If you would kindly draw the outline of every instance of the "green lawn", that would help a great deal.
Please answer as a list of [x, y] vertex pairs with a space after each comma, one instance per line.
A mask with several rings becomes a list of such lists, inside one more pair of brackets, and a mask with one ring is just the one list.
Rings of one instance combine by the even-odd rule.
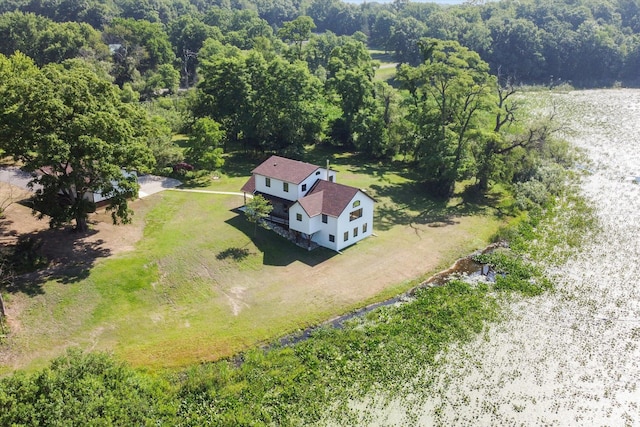
[[380, 65], [376, 72], [375, 77], [376, 80], [380, 80], [392, 83], [395, 77], [396, 73], [396, 62], [390, 52], [386, 52], [382, 50], [368, 50], [373, 60], [378, 61]]
[[[248, 348], [410, 288], [430, 273], [447, 266], [456, 258], [485, 245], [500, 223], [493, 215], [493, 210], [456, 198], [447, 204], [424, 197], [412, 180], [411, 172], [391, 164], [362, 166], [357, 158], [325, 150], [310, 152], [309, 160], [324, 165], [323, 158], [330, 157], [331, 167], [338, 170], [338, 182], [364, 188], [377, 199], [374, 230], [377, 235], [347, 249], [342, 256], [322, 248], [308, 253], [263, 228], [254, 237], [254, 227], [234, 209], [242, 205], [242, 197], [168, 191], [144, 200], [152, 205], [139, 221], [144, 220], [144, 237], [132, 251], [98, 262], [86, 278], [75, 282], [50, 281], [43, 285], [41, 293], [33, 296], [22, 294], [11, 295], [12, 302], [23, 306], [19, 319], [21, 329], [12, 335], [9, 346], [0, 352], [18, 357], [14, 367], [38, 367], [70, 346], [112, 351], [134, 365], [154, 368], [182, 366], [196, 362], [227, 357]], [[207, 188], [223, 191], [237, 191], [248, 177], [233, 170], [228, 170]]]

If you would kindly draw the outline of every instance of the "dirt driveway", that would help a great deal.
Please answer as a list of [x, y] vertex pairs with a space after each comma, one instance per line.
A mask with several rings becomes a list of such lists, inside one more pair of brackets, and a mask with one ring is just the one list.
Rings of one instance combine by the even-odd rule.
[[42, 242], [41, 252], [50, 262], [50, 270], [41, 273], [47, 275], [55, 274], [57, 268], [71, 262], [85, 268], [92, 265], [97, 259], [112, 255], [125, 250], [131, 250], [142, 235], [142, 223], [139, 218], [144, 216], [147, 205], [143, 198], [181, 184], [179, 180], [151, 175], [143, 175], [138, 178], [140, 184], [139, 199], [130, 203], [130, 207], [138, 213], [133, 218], [133, 223], [125, 226], [112, 224], [111, 215], [102, 208], [89, 216], [90, 230], [82, 236], [69, 232], [70, 227], [54, 229], [50, 229], [46, 220], [38, 220], [32, 213], [30, 208], [17, 202], [29, 198], [30, 192], [27, 185], [31, 179], [31, 175], [14, 167], [1, 167], [0, 172], [0, 207], [5, 210], [5, 217], [0, 219], [0, 246], [15, 244], [19, 236], [30, 237]]

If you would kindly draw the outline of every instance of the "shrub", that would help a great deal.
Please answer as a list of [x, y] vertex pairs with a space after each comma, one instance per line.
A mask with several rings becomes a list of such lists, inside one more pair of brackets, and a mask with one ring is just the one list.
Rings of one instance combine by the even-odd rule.
[[48, 368], [34, 374], [17, 373], [10, 377], [0, 380], [0, 425], [158, 425], [171, 420], [175, 413], [175, 408], [169, 399], [171, 395], [165, 384], [151, 379], [115, 360], [109, 355], [102, 353], [83, 354], [78, 350], [71, 350], [64, 356], [54, 360]]

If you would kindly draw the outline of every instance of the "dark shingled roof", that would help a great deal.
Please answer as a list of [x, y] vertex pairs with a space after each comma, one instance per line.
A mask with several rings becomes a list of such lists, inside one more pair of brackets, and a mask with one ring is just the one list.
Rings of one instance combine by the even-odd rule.
[[257, 174], [295, 184], [300, 184], [306, 178], [320, 168], [315, 165], [278, 156], [273, 155], [253, 170], [252, 173]]
[[309, 217], [313, 217], [318, 215], [322, 213], [324, 193], [323, 191], [308, 195], [298, 200], [298, 201], [302, 207]]
[[335, 217], [337, 217], [342, 213], [349, 203], [360, 190], [357, 188], [319, 179], [316, 183], [305, 197], [298, 201], [310, 217], [315, 216], [321, 213]]
[[240, 190], [246, 193], [250, 193], [252, 194], [254, 193], [256, 189], [255, 180], [255, 175], [252, 175], [249, 179], [243, 186]]

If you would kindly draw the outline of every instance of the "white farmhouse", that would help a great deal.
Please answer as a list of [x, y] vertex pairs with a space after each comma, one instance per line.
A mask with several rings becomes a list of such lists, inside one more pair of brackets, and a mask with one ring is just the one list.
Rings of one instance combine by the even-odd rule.
[[374, 200], [360, 189], [336, 183], [336, 172], [319, 166], [273, 155], [252, 171], [252, 176], [242, 188], [243, 193], [260, 194], [271, 202], [273, 210], [269, 219], [286, 227], [293, 231], [298, 240], [304, 239], [330, 249], [338, 251], [357, 242], [362, 239], [371, 235], [373, 231], [373, 220]]

